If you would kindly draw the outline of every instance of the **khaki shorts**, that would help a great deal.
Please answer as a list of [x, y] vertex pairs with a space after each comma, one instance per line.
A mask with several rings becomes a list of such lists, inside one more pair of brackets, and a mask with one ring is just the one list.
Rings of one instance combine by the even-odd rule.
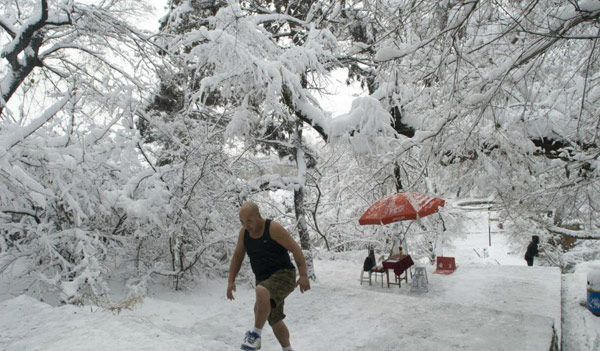
[[268, 323], [272, 326], [285, 318], [284, 309], [284, 299], [295, 289], [296, 283], [296, 269], [284, 269], [273, 273], [270, 277], [263, 281], [257, 282], [257, 286], [260, 285], [264, 287], [269, 291], [270, 295], [271, 310], [268, 319]]

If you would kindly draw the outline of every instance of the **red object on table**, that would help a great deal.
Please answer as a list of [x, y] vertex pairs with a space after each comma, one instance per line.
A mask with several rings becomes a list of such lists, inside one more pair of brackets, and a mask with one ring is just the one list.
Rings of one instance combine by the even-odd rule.
[[382, 262], [383, 267], [386, 269], [387, 280], [388, 282], [388, 288], [390, 284], [389, 281], [389, 275], [387, 274], [387, 270], [393, 269], [395, 276], [401, 280], [400, 276], [410, 267], [415, 264], [414, 263], [410, 255], [394, 255], [387, 259]]

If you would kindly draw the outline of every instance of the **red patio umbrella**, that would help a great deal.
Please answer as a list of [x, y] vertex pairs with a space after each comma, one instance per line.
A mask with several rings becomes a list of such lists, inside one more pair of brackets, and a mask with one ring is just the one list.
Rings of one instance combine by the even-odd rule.
[[406, 220], [414, 220], [437, 212], [439, 207], [445, 206], [445, 200], [435, 197], [431, 197], [427, 195], [413, 192], [406, 192], [389, 195], [372, 204], [359, 219], [359, 225], [384, 225], [390, 223]]

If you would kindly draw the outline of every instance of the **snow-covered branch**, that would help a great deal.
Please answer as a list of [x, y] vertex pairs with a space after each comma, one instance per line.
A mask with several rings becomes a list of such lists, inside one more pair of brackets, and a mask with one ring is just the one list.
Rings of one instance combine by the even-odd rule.
[[16, 28], [14, 28], [12, 24], [6, 21], [6, 19], [1, 16], [0, 17], [0, 27], [4, 29], [12, 38], [15, 38], [16, 36]]
[[41, 43], [38, 38], [34, 38], [34, 33], [43, 28], [48, 17], [48, 5], [47, 0], [40, 0], [40, 5], [37, 12], [24, 20], [22, 25], [15, 33], [14, 39], [0, 51], [0, 57], [6, 58], [16, 71], [19, 66], [17, 60], [17, 56], [28, 47], [32, 49], [36, 52]]
[[573, 230], [564, 228], [557, 226], [552, 226], [548, 228], [549, 232], [560, 234], [574, 238], [586, 240], [600, 240], [600, 235], [598, 232], [594, 232], [583, 230]]
[[600, 10], [592, 12], [581, 12], [576, 16], [562, 21], [555, 29], [551, 30], [547, 33], [543, 33], [537, 41], [531, 45], [528, 49], [521, 53], [515, 58], [507, 72], [511, 71], [527, 63], [534, 58], [544, 53], [553, 45], [560, 40], [564, 40], [569, 31], [585, 22], [592, 22], [600, 18]]
[[60, 111], [68, 103], [75, 105], [78, 100], [81, 96], [81, 93], [75, 95], [73, 90], [68, 91], [64, 97], [56, 102], [38, 117], [33, 120], [26, 126], [17, 130], [13, 130], [10, 135], [3, 136], [2, 140], [0, 140], [0, 158], [8, 151], [20, 142], [32, 134], [46, 123]]
[[[139, 61], [151, 62], [147, 49], [154, 46], [149, 37], [134, 29], [124, 21], [116, 18], [121, 10], [109, 3], [99, 7], [77, 3], [62, 7], [44, 0], [30, 0], [33, 10], [29, 13], [19, 13], [20, 18], [2, 18], [0, 23], [7, 32], [12, 33], [12, 40], [0, 49], [0, 56], [9, 62], [9, 68], [0, 79], [0, 115], [4, 116], [3, 112], [7, 104], [19, 87], [23, 85], [36, 68], [47, 71], [51, 76], [55, 74], [62, 80], [68, 80], [74, 71], [93, 78], [97, 73], [89, 69], [90, 65], [81, 63], [85, 59], [68, 54], [69, 49], [76, 49], [91, 55], [111, 70], [116, 71], [129, 79], [130, 83], [138, 84], [140, 91], [144, 90], [138, 78], [126, 73], [128, 70], [123, 68], [123, 64], [117, 64], [111, 54], [124, 57], [123, 62], [130, 63], [132, 67], [137, 67]], [[135, 58], [124, 51], [127, 46], [139, 53], [141, 58]], [[70, 73], [65, 73], [65, 66], [72, 66], [66, 69]]]
[[465, 7], [466, 9], [460, 12], [447, 27], [432, 36], [417, 43], [413, 43], [403, 46], [402, 48], [396, 49], [388, 47], [384, 48], [378, 50], [374, 60], [377, 62], [382, 62], [399, 59], [416, 51], [425, 48], [430, 44], [438, 40], [446, 34], [452, 32], [454, 36], [457, 30], [463, 27], [475, 10], [479, 1], [480, 0], [471, 0], [469, 1], [465, 1], [461, 3], [461, 7]]
[[245, 199], [251, 194], [268, 190], [272, 191], [280, 189], [283, 190], [293, 190], [298, 188], [301, 183], [298, 177], [285, 177], [273, 174], [274, 175], [267, 175], [256, 178], [249, 181], [242, 187], [237, 189], [238, 197], [240, 199]]
[[40, 219], [35, 211], [25, 208], [16, 208], [4, 207], [0, 207], [0, 212], [19, 215], [27, 215], [34, 218], [37, 223], [41, 223]]

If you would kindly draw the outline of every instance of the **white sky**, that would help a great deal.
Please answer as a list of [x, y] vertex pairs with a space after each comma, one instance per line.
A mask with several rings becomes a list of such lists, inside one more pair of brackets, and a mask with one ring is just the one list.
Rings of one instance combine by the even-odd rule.
[[159, 28], [159, 19], [167, 14], [167, 8], [168, 0], [144, 0], [145, 2], [150, 4], [154, 9], [154, 12], [142, 19], [137, 23], [134, 24], [142, 29], [156, 32]]
[[349, 86], [346, 84], [347, 74], [347, 69], [339, 69], [331, 72], [330, 85], [326, 88], [330, 94], [326, 95], [318, 94], [315, 95], [324, 110], [330, 113], [335, 117], [349, 112], [354, 99], [355, 97], [368, 95], [361, 89], [359, 84], [355, 82]]

